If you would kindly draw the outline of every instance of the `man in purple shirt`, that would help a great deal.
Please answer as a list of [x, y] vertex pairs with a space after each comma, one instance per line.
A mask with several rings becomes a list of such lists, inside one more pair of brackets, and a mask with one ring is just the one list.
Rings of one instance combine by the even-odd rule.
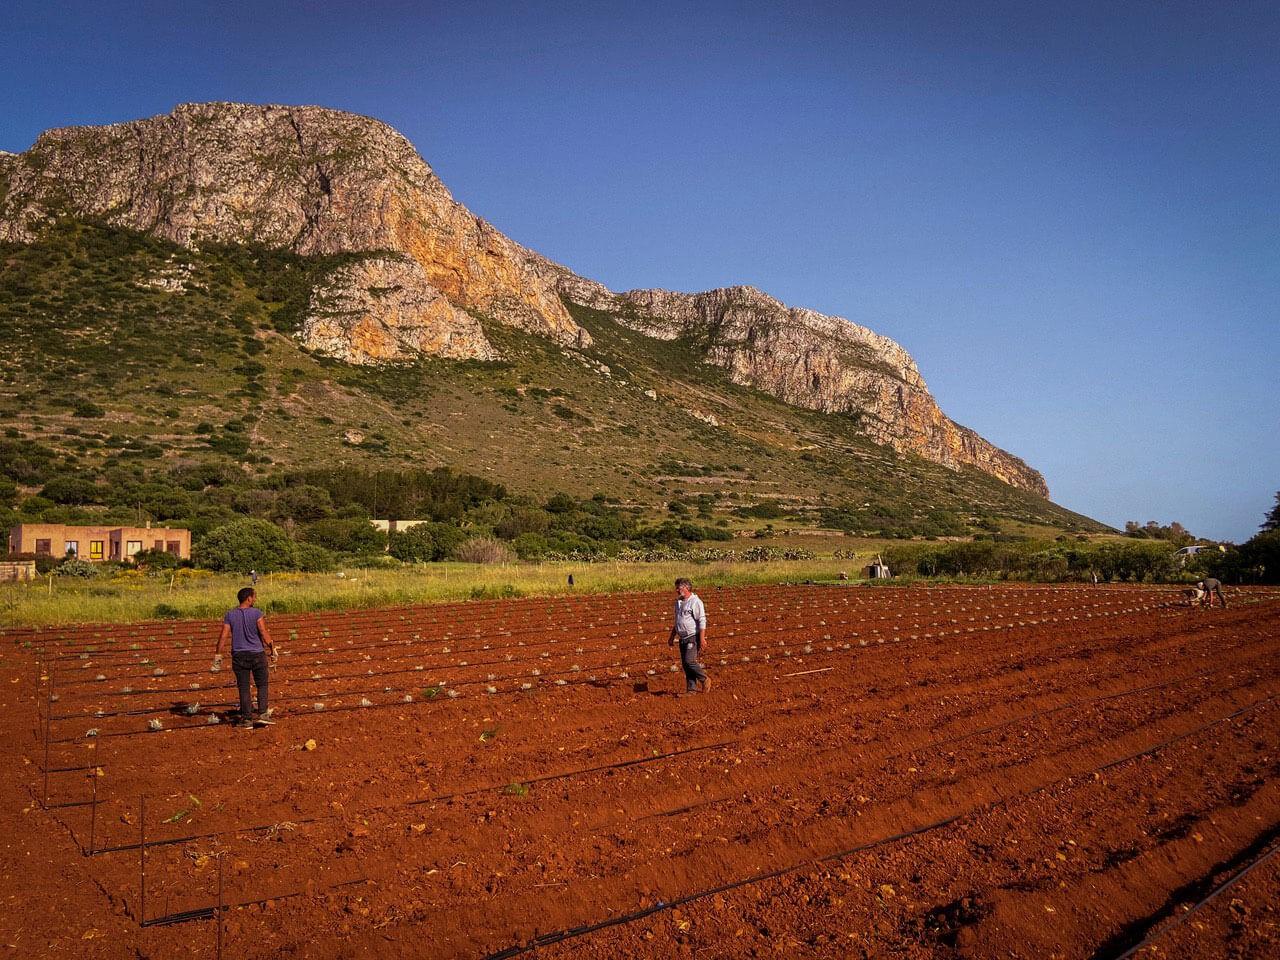
[[[221, 667], [221, 646], [227, 639], [231, 640], [232, 668], [237, 682], [239, 697], [239, 720], [237, 725], [243, 728], [251, 728], [256, 724], [269, 724], [268, 691], [269, 671], [267, 653], [275, 657], [275, 651], [261, 611], [255, 608], [256, 592], [252, 587], [244, 587], [237, 594], [239, 605], [226, 614], [215, 649], [212, 671], [217, 672]], [[250, 678], [257, 690], [258, 713], [254, 716], [250, 695]]]

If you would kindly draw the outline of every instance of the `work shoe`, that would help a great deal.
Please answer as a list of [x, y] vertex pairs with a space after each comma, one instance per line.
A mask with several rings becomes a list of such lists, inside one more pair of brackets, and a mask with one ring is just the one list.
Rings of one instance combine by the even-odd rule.
[[235, 728], [243, 730], [252, 730], [255, 725], [253, 721], [247, 718], [237, 721], [235, 724]]
[[275, 724], [275, 720], [271, 718], [269, 710], [268, 713], [259, 715], [254, 718], [253, 723], [254, 726], [267, 726]]

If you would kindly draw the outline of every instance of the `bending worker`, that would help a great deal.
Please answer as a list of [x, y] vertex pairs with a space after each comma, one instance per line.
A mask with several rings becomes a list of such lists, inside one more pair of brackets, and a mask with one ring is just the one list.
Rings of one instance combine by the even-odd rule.
[[701, 682], [701, 693], [709, 692], [710, 681], [699, 659], [706, 635], [706, 616], [703, 601], [693, 592], [691, 580], [682, 577], [675, 581], [676, 597], [674, 609], [674, 619], [668, 642], [670, 646], [679, 638], [682, 664], [686, 681], [686, 693], [698, 692], [698, 683]]
[[1214, 596], [1216, 595], [1223, 609], [1227, 606], [1220, 581], [1215, 578], [1206, 578], [1197, 583], [1196, 587], [1203, 591], [1205, 595], [1203, 602], [1211, 608], [1214, 604]]

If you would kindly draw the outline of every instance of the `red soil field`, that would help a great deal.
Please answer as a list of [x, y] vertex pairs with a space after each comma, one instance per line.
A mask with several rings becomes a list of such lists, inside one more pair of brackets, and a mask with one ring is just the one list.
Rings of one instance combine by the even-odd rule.
[[489, 602], [268, 618], [283, 654], [271, 680], [278, 724], [247, 732], [225, 723], [235, 700], [231, 672], [208, 672], [217, 624], [188, 622], [9, 631], [0, 636], [0, 730], [3, 909], [0, 940], [15, 956], [66, 957], [549, 957], [583, 960], [623, 957], [1192, 958], [1280, 957], [1280, 590], [1231, 590], [1229, 609], [1187, 609], [1172, 588], [1061, 586], [863, 588], [794, 586], [718, 589], [706, 586], [712, 692], [686, 697], [667, 638], [670, 597], [653, 594]]

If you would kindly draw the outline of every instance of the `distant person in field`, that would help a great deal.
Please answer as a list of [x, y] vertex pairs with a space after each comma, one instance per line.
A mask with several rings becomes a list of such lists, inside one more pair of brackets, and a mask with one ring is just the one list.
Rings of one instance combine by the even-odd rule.
[[1202, 601], [1206, 606], [1213, 607], [1215, 594], [1223, 609], [1227, 606], [1220, 581], [1215, 578], [1205, 578], [1204, 580], [1197, 582], [1196, 587], [1203, 591], [1205, 595]]
[[[271, 724], [268, 702], [269, 670], [267, 654], [275, 658], [275, 650], [262, 612], [255, 607], [256, 593], [253, 587], [244, 587], [237, 593], [238, 605], [226, 614], [215, 649], [212, 671], [221, 670], [222, 644], [230, 638], [232, 665], [239, 693], [239, 716], [237, 725], [243, 728], [251, 728], [256, 724]], [[257, 691], [257, 715], [253, 713], [250, 692], [251, 679]]]
[[705, 608], [700, 598], [694, 593], [691, 581], [683, 577], [675, 580], [676, 598], [674, 609], [674, 618], [668, 642], [670, 647], [679, 639], [682, 664], [686, 681], [686, 693], [697, 693], [701, 682], [701, 693], [709, 692], [710, 680], [699, 659], [705, 641], [706, 631], [706, 617]]

